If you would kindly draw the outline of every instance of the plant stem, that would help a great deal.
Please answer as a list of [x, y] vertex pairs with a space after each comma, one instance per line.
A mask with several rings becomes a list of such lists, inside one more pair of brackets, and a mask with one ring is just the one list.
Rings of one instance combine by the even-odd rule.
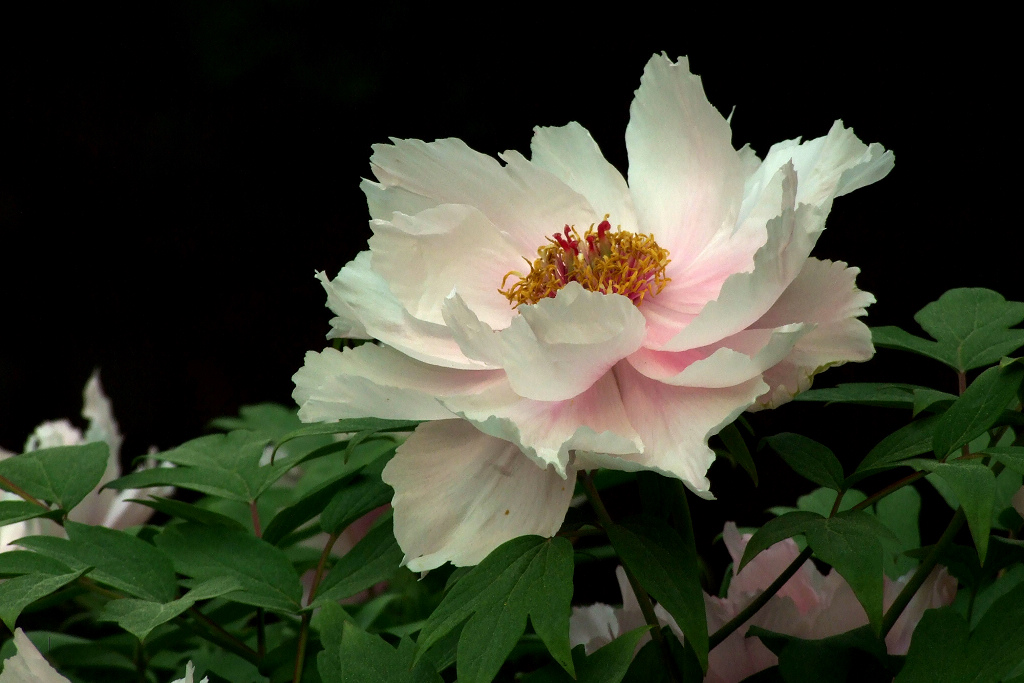
[[250, 510], [255, 535], [258, 539], [262, 537], [262, 533], [258, 510], [256, 501], [252, 501], [250, 504]]
[[[628, 567], [623, 566], [624, 571], [646, 621], [651, 628], [652, 639], [657, 643], [663, 654], [667, 669], [675, 681], [675, 667], [673, 660], [649, 595], [633, 574]], [[614, 524], [602, 500], [589, 472], [582, 470], [578, 473], [578, 478], [582, 483], [588, 499], [596, 514], [600, 523], [606, 529]]]
[[901, 614], [937, 563], [941, 553], [951, 542], [965, 522], [966, 518], [962, 505], [954, 515], [946, 529], [938, 541], [915, 571], [915, 573], [901, 591], [882, 619], [881, 630], [881, 638], [885, 637], [893, 627]]
[[709, 650], [713, 649], [744, 624], [772, 598], [812, 555], [812, 549], [808, 545], [775, 580], [746, 607], [709, 637]]
[[[311, 617], [311, 612], [307, 611], [302, 618], [293, 678], [293, 683], [300, 683], [302, 678], [306, 648]], [[307, 608], [312, 604], [323, 576], [327, 560], [334, 545], [341, 534], [336, 532], [330, 536], [321, 555], [314, 575], [306, 605]]]
[[4, 488], [17, 495], [26, 501], [42, 507], [47, 510], [51, 510], [49, 506], [29, 494], [5, 477], [0, 474], [0, 487]]
[[244, 643], [228, 632], [221, 626], [204, 614], [197, 608], [193, 606], [188, 609], [188, 613], [204, 626], [206, 632], [198, 634], [209, 640], [242, 657], [251, 663], [258, 664], [259, 660], [258, 654]]
[[911, 474], [884, 488], [851, 508], [852, 511], [862, 510], [874, 504], [897, 490], [918, 480], [926, 475], [922, 470]]

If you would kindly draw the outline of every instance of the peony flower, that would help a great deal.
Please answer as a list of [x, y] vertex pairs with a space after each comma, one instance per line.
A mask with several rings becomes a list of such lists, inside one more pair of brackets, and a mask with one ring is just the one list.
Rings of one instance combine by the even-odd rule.
[[[47, 661], [25, 634], [21, 628], [16, 628], [13, 638], [16, 650], [16, 654], [4, 661], [3, 669], [0, 673], [0, 683], [70, 683], [68, 679], [57, 672]], [[171, 683], [194, 683], [194, 666], [190, 660], [186, 665], [185, 677], [176, 680]], [[199, 683], [208, 683], [208, 677], [204, 677]]]
[[[84, 434], [66, 419], [45, 422], [39, 425], [26, 441], [24, 452], [31, 452], [35, 450], [103, 441], [109, 445], [109, 457], [106, 470], [97, 488], [86, 496], [69, 514], [69, 520], [90, 525], [121, 529], [142, 524], [153, 514], [151, 508], [127, 501], [146, 495], [170, 496], [174, 487], [159, 487], [145, 490], [131, 489], [116, 491], [101, 488], [107, 483], [121, 476], [120, 451], [123, 439], [113, 415], [111, 404], [100, 383], [98, 372], [94, 372], [85, 386], [82, 416], [88, 420], [89, 425]], [[61, 535], [62, 531], [58, 525], [47, 519], [34, 519], [0, 527], [0, 552], [7, 550], [21, 537], [40, 534]], [[0, 491], [0, 499], [12, 500], [21, 498], [12, 493]], [[17, 456], [0, 448], [0, 459]]]
[[877, 144], [865, 145], [838, 121], [823, 138], [779, 142], [761, 161], [749, 147], [734, 149], [728, 120], [712, 107], [686, 61], [654, 56], [646, 66], [626, 130], [630, 183], [603, 156], [588, 132], [577, 123], [535, 130], [531, 160], [512, 150], [495, 159], [473, 151], [460, 140], [399, 140], [376, 146], [370, 164], [377, 181], [364, 180], [373, 233], [368, 246], [331, 281], [318, 272], [335, 315], [329, 337], [376, 338], [380, 343], [307, 354], [293, 395], [306, 422], [366, 416], [424, 420], [383, 472], [394, 489], [395, 531], [411, 570], [477, 563], [498, 544], [523, 534], [553, 535], [562, 522], [579, 468], [650, 469], [679, 479], [700, 496], [712, 498], [706, 473], [715, 456], [706, 441], [746, 409], [777, 406], [808, 386], [813, 375], [831, 365], [868, 359], [873, 353], [869, 330], [858, 320], [874, 297], [855, 288], [856, 267], [808, 257], [835, 198], [883, 178], [893, 166], [893, 156]]
[[[756, 625], [769, 630], [806, 639], [821, 639], [840, 634], [868, 624], [867, 615], [849, 585], [837, 571], [823, 576], [809, 559], [766, 605], [710, 652], [706, 683], [735, 683], [778, 663], [777, 657], [756, 637], [744, 637], [750, 625]], [[734, 573], [725, 598], [704, 595], [709, 632], [714, 632], [733, 618], [766, 589], [800, 553], [792, 538], [779, 542], [759, 554], [739, 572], [735, 572], [751, 534], [740, 535], [734, 523], [727, 522], [722, 533], [734, 563]], [[573, 647], [583, 643], [589, 653], [606, 644], [616, 637], [645, 623], [634, 595], [620, 568], [619, 585], [624, 601], [623, 609], [615, 609], [603, 604], [574, 608], [570, 623], [570, 640]], [[935, 568], [913, 598], [885, 639], [887, 650], [892, 655], [907, 654], [913, 631], [926, 610], [952, 604], [958, 582], [943, 568]], [[884, 576], [883, 604], [887, 610], [913, 573], [908, 574], [894, 581]], [[683, 634], [674, 620], [659, 604], [654, 608], [661, 624], [670, 628], [681, 639]]]

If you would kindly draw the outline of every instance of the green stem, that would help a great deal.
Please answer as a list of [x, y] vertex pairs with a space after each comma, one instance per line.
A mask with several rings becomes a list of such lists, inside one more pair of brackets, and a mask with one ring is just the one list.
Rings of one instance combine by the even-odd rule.
[[[293, 683], [300, 683], [302, 678], [309, 629], [311, 618], [311, 612], [307, 611], [303, 615], [300, 630], [296, 659], [294, 667]], [[330, 536], [321, 555], [314, 575], [306, 605], [307, 608], [312, 604], [323, 576], [327, 560], [332, 549], [341, 534], [337, 533]]]
[[926, 472], [919, 471], [911, 474], [884, 488], [851, 508], [852, 511], [862, 510], [869, 507], [899, 489], [912, 483], [925, 476]]
[[0, 487], [1, 487], [17, 495], [28, 502], [35, 504], [42, 507], [47, 510], [51, 510], [49, 506], [29, 494], [5, 477], [0, 474]]
[[746, 607], [709, 637], [709, 649], [713, 649], [744, 624], [772, 598], [812, 555], [812, 549], [808, 545], [775, 580]]
[[964, 524], [966, 517], [962, 507], [960, 506], [940, 538], [916, 570], [914, 574], [901, 591], [883, 618], [881, 626], [881, 638], [885, 637], [893, 627], [897, 620], [937, 563], [942, 552], [953, 540], [957, 533]]
[[[624, 572], [636, 597], [646, 622], [651, 628], [652, 639], [657, 643], [663, 654], [667, 668], [674, 681], [675, 677], [675, 668], [673, 660], [649, 595], [633, 574], [628, 567], [623, 566]], [[604, 504], [589, 472], [582, 470], [578, 473], [578, 478], [582, 482], [587, 497], [597, 516], [600, 523], [606, 530], [614, 524]]]
[[[194, 629], [197, 634], [226, 649], [237, 654], [251, 663], [259, 665], [259, 658], [257, 652], [235, 637], [197, 608], [193, 606], [188, 609], [188, 613], [194, 617], [198, 623], [204, 626], [203, 632]], [[182, 618], [185, 624], [189, 623]]]

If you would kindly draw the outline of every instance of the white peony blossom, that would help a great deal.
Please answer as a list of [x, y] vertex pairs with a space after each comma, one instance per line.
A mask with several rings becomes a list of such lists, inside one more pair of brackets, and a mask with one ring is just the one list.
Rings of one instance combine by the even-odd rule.
[[311, 422], [363, 416], [425, 420], [384, 470], [384, 480], [395, 488], [395, 532], [412, 570], [477, 563], [499, 544], [522, 534], [553, 535], [562, 522], [579, 468], [650, 469], [679, 479], [700, 496], [712, 498], [706, 473], [715, 456], [706, 441], [746, 409], [777, 406], [808, 386], [813, 375], [831, 365], [868, 359], [874, 353], [868, 328], [857, 319], [875, 299], [854, 286], [857, 268], [809, 257], [835, 198], [883, 178], [892, 168], [893, 156], [877, 144], [865, 145], [838, 120], [824, 138], [779, 142], [761, 161], [749, 147], [733, 148], [729, 123], [709, 102], [686, 61], [654, 56], [646, 66], [626, 130], [629, 183], [603, 156], [588, 132], [577, 123], [535, 130], [531, 160], [512, 150], [495, 159], [473, 151], [460, 140], [399, 140], [376, 146], [370, 164], [377, 181], [364, 180], [373, 233], [369, 246], [332, 281], [319, 272], [334, 314], [330, 337], [355, 336], [380, 340], [351, 349], [311, 352], [294, 378], [301, 419]]
[[[24, 449], [26, 453], [35, 450], [103, 441], [109, 445], [109, 457], [106, 470], [96, 489], [87, 495], [69, 514], [69, 520], [90, 525], [121, 529], [142, 524], [153, 514], [151, 508], [127, 501], [147, 495], [168, 496], [173, 493], [173, 487], [157, 487], [144, 490], [132, 489], [117, 491], [100, 488], [121, 476], [120, 451], [123, 439], [113, 415], [111, 403], [101, 387], [98, 372], [94, 372], [85, 386], [82, 416], [87, 419], [89, 425], [84, 434], [66, 419], [44, 422], [28, 437]], [[7, 550], [21, 537], [41, 534], [62, 535], [60, 527], [48, 519], [34, 519], [0, 527], [0, 552]], [[21, 500], [16, 494], [0, 491], [0, 500]], [[17, 456], [0, 448], [0, 459]]]

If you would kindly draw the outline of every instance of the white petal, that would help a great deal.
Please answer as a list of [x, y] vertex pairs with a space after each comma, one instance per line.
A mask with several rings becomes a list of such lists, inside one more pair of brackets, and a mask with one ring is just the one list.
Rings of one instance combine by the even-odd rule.
[[24, 452], [31, 452], [37, 450], [62, 446], [77, 445], [84, 443], [84, 438], [80, 430], [65, 419], [49, 421], [40, 424], [28, 438], [24, 447]]
[[342, 298], [340, 293], [323, 271], [319, 271], [314, 274], [323, 287], [327, 295], [327, 307], [337, 316], [330, 320], [331, 329], [326, 336], [329, 339], [368, 339], [372, 338], [358, 318], [357, 312]]
[[558, 531], [568, 508], [575, 482], [575, 470], [570, 469], [568, 479], [562, 479], [553, 470], [539, 468], [514, 445], [484, 434], [463, 419], [423, 423], [399, 449], [382, 473], [383, 480], [396, 490], [393, 502], [395, 536], [405, 554], [405, 562], [412, 571], [426, 571], [447, 562], [460, 566], [477, 564], [499, 545], [518, 536], [532, 534], [550, 537]]
[[585, 646], [585, 652], [589, 654], [609, 643], [620, 635], [618, 620], [615, 614], [616, 610], [609, 605], [601, 603], [597, 603], [584, 607], [573, 607], [570, 622], [569, 636], [571, 648], [581, 644]]
[[16, 628], [13, 639], [16, 651], [15, 655], [4, 661], [3, 670], [0, 674], [0, 683], [71, 683], [68, 679], [59, 674], [46, 660], [35, 647], [21, 628]]
[[389, 289], [386, 281], [371, 268], [371, 256], [369, 251], [364, 251], [342, 269], [338, 276], [330, 285], [336, 295], [352, 312], [356, 321], [369, 335], [421, 361], [453, 368], [478, 369], [482, 365], [465, 357], [445, 326], [421, 320], [410, 314]]
[[798, 177], [797, 202], [812, 204], [822, 207], [827, 212], [834, 198], [848, 193], [884, 178], [894, 167], [894, 155], [876, 143], [866, 145], [858, 139], [851, 129], [844, 128], [842, 121], [835, 121], [827, 135], [799, 144], [799, 140], [786, 141], [773, 146], [766, 156], [761, 169], [754, 175], [769, 178], [788, 162], [792, 161]]
[[851, 361], [860, 362], [870, 359], [874, 352], [869, 328], [856, 318], [866, 314], [866, 307], [875, 301], [873, 296], [856, 288], [855, 279], [860, 269], [847, 267], [845, 263], [809, 258], [799, 275], [774, 305], [754, 326], [767, 327], [799, 320], [815, 324], [815, 329], [800, 339], [784, 359], [765, 373], [765, 380], [772, 389], [758, 400], [758, 408], [777, 407], [810, 386], [813, 376], [829, 367]]
[[[194, 665], [190, 659], [186, 664], [186, 668], [184, 677], [171, 682], [172, 683], [194, 683]], [[208, 683], [208, 677], [204, 677], [199, 683]]]
[[503, 364], [513, 389], [523, 397], [544, 401], [564, 400], [580, 394], [606, 373], [616, 363], [638, 349], [645, 335], [645, 319], [634, 304], [625, 296], [587, 291], [577, 283], [571, 282], [559, 291], [554, 298], [546, 298], [534, 304], [519, 307], [520, 315], [514, 318], [508, 328], [498, 334]]
[[768, 241], [755, 253], [753, 272], [737, 272], [726, 279], [716, 300], [709, 302], [691, 323], [662, 346], [662, 350], [680, 351], [708, 345], [746, 329], [766, 312], [798, 274], [824, 225], [824, 215], [808, 204], [793, 209], [796, 186], [792, 166], [786, 166], [776, 174], [762, 196], [761, 209], [755, 209], [750, 219], [760, 224], [766, 214], [776, 216], [767, 222]]
[[420, 362], [390, 347], [364, 343], [358, 347], [341, 351], [329, 347], [319, 353], [307, 352], [304, 365], [293, 377], [295, 384], [293, 398], [300, 407], [299, 416], [305, 422], [327, 421], [368, 416], [395, 419], [429, 420], [451, 418], [452, 414], [438, 403], [437, 397], [475, 393], [495, 382], [503, 380], [501, 371], [461, 371]]
[[[428, 143], [416, 140], [393, 140], [394, 145], [375, 145], [370, 165], [381, 184], [388, 187], [397, 186], [412, 194], [422, 196], [435, 204], [465, 204], [478, 209], [505, 232], [523, 255], [531, 257], [545, 241], [545, 237], [561, 229], [564, 224], [588, 224], [594, 221], [595, 213], [584, 198], [548, 173], [513, 151], [501, 155], [507, 165], [503, 167], [496, 159], [476, 152], [459, 139], [446, 139]], [[381, 218], [391, 218], [381, 210]], [[401, 204], [412, 204], [407, 198]]]
[[653, 234], [659, 245], [669, 250], [671, 258], [681, 265], [688, 264], [721, 229], [732, 230], [742, 195], [745, 173], [743, 160], [731, 145], [731, 130], [725, 118], [708, 102], [699, 77], [690, 73], [686, 57], [673, 64], [665, 55], [655, 55], [647, 64], [630, 111], [630, 121], [626, 130], [626, 142], [629, 159], [629, 181], [641, 231]]
[[531, 145], [533, 163], [548, 171], [572, 189], [585, 197], [598, 214], [609, 214], [610, 222], [626, 231], [637, 232], [636, 218], [631, 196], [625, 180], [619, 171], [605, 159], [598, 146], [588, 131], [578, 123], [573, 122], [561, 127], [536, 127]]
[[731, 387], [719, 389], [706, 389], [672, 386], [644, 377], [628, 363], [619, 363], [614, 371], [628, 417], [645, 444], [644, 453], [615, 458], [604, 466], [627, 471], [649, 469], [681, 479], [695, 494], [711, 499], [710, 484], [705, 475], [715, 456], [707, 444], [708, 439], [732, 421], [764, 391], [766, 386], [759, 378]]
[[90, 423], [84, 435], [85, 442], [96, 442], [103, 441], [108, 444], [110, 456], [105, 474], [101, 481], [101, 485], [119, 477], [121, 473], [119, 460], [121, 447], [123, 439], [113, 413], [111, 402], [104, 392], [99, 377], [98, 370], [93, 372], [85, 387], [83, 394], [84, 402], [82, 414]]
[[379, 220], [372, 223], [374, 234], [370, 241], [373, 269], [387, 281], [390, 289], [410, 314], [421, 320], [440, 324], [444, 322], [441, 311], [442, 302], [454, 289], [475, 312], [493, 328], [505, 328], [516, 313], [508, 299], [498, 291], [504, 277], [510, 270], [524, 269], [522, 255], [502, 237], [498, 229], [478, 210], [470, 206], [445, 204], [411, 216], [396, 212], [390, 221]]
[[655, 351], [648, 349], [641, 349], [629, 357], [629, 362], [645, 376], [671, 385], [710, 388], [719, 388], [737, 385], [756, 377], [781, 361], [790, 353], [796, 343], [813, 329], [813, 325], [793, 324], [769, 330], [745, 330], [714, 345], [682, 352]]
[[476, 394], [455, 396], [440, 400], [450, 410], [474, 423], [480, 430], [492, 436], [514, 443], [527, 455], [541, 466], [553, 465], [560, 474], [566, 473], [572, 450], [618, 454], [629, 454], [643, 449], [643, 444], [627, 418], [613, 374], [608, 373], [586, 391], [570, 399], [556, 402], [536, 401], [522, 398], [507, 384], [498, 383]]

